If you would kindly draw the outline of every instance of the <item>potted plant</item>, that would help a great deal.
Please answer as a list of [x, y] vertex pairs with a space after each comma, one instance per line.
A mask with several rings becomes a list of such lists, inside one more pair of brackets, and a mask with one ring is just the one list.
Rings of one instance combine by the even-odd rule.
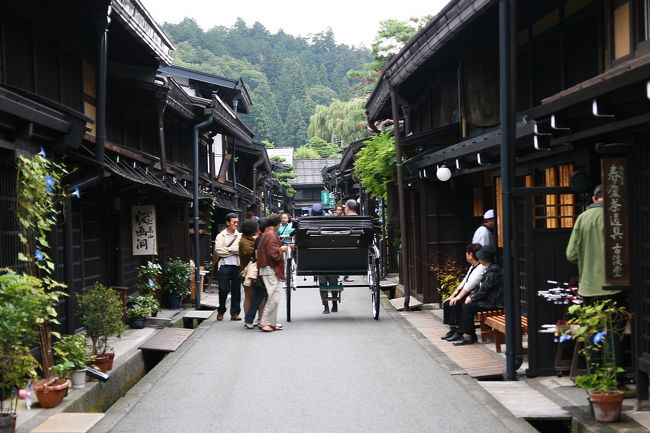
[[[138, 273], [140, 281], [136, 287], [139, 293], [143, 295], [152, 295], [156, 300], [160, 300], [161, 291], [160, 280], [162, 272], [162, 268], [159, 263], [157, 263], [154, 256], [153, 261], [148, 261], [146, 265], [143, 265], [138, 268]], [[150, 315], [155, 317], [158, 311], [159, 305], [158, 303], [155, 308]]]
[[187, 296], [190, 292], [190, 281], [192, 273], [190, 264], [178, 258], [168, 260], [163, 269], [162, 274], [163, 290], [170, 296], [170, 307], [176, 309], [180, 308], [180, 303], [183, 297]]
[[91, 353], [95, 358], [95, 366], [104, 372], [112, 369], [113, 352], [109, 350], [108, 341], [109, 336], [119, 335], [124, 331], [125, 326], [122, 320], [123, 316], [123, 307], [119, 295], [116, 291], [106, 287], [97, 282], [92, 286], [85, 289], [75, 297], [81, 321], [85, 327], [87, 335], [92, 340]]
[[144, 328], [147, 318], [152, 316], [153, 312], [158, 310], [158, 303], [153, 295], [140, 295], [130, 299], [129, 306], [127, 309], [127, 316], [130, 326], [135, 329], [140, 329]]
[[589, 304], [573, 305], [569, 308], [569, 320], [570, 330], [566, 331], [561, 341], [573, 339], [582, 344], [581, 354], [586, 358], [586, 373], [577, 376], [575, 380], [576, 386], [583, 388], [589, 393], [589, 398], [596, 420], [600, 422], [613, 422], [618, 420], [624, 396], [623, 391], [618, 390], [619, 384], [616, 376], [624, 371], [621, 367], [616, 365], [613, 349], [614, 339], [621, 338], [625, 323], [629, 319], [629, 314], [625, 307], [619, 306], [611, 299], [604, 299]]
[[438, 266], [432, 266], [431, 269], [436, 275], [438, 280], [438, 290], [440, 297], [440, 305], [442, 308], [442, 302], [451, 296], [458, 287], [464, 277], [466, 270], [459, 266], [457, 264], [453, 257], [448, 257], [441, 261]]
[[95, 359], [88, 351], [87, 342], [85, 333], [79, 333], [77, 334], [62, 336], [53, 346], [55, 357], [57, 364], [52, 368], [59, 377], [69, 376], [71, 380], [73, 388], [83, 388], [85, 384], [87, 365]]
[[[61, 292], [47, 290], [41, 279], [25, 274], [20, 274], [8, 269], [0, 269], [0, 336], [0, 402], [15, 389], [23, 388], [29, 380], [36, 380], [39, 364], [28, 349], [40, 339], [37, 325], [53, 321], [56, 314], [55, 307]], [[0, 423], [13, 423], [15, 419], [15, 407], [10, 407], [8, 413], [3, 407]]]

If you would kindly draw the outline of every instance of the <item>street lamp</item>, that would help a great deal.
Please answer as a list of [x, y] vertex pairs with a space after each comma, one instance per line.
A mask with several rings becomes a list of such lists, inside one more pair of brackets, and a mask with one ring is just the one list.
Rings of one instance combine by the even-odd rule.
[[439, 180], [444, 182], [448, 181], [451, 177], [451, 170], [445, 165], [441, 165], [443, 166], [439, 166], [436, 172], [436, 176]]

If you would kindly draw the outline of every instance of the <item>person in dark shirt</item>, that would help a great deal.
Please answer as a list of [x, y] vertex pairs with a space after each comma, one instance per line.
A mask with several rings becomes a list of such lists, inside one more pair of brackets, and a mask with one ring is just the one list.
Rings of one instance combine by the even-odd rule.
[[501, 307], [503, 300], [503, 277], [501, 268], [494, 263], [495, 259], [496, 251], [493, 246], [489, 245], [483, 247], [477, 251], [476, 256], [481, 264], [486, 268], [478, 288], [466, 297], [465, 303], [462, 306], [460, 325], [460, 331], [463, 335], [463, 338], [452, 342], [456, 346], [472, 344], [478, 341], [474, 325], [474, 317], [476, 312], [488, 310]]

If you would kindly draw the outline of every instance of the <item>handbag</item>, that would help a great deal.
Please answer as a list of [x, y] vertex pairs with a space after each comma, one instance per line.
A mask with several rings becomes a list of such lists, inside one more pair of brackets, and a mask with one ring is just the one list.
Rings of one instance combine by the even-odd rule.
[[258, 270], [257, 263], [251, 260], [240, 272], [240, 278], [244, 286], [250, 287], [254, 284], [258, 277]]

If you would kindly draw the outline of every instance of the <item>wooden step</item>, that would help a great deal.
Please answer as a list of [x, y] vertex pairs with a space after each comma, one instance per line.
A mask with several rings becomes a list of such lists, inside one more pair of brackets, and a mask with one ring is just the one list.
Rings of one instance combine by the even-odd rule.
[[175, 352], [181, 344], [194, 332], [192, 329], [178, 328], [163, 328], [142, 343], [139, 347], [140, 350], [158, 351], [161, 352]]
[[100, 420], [104, 417], [104, 414], [98, 413], [57, 413], [50, 417], [31, 431], [31, 433], [86, 433]]

